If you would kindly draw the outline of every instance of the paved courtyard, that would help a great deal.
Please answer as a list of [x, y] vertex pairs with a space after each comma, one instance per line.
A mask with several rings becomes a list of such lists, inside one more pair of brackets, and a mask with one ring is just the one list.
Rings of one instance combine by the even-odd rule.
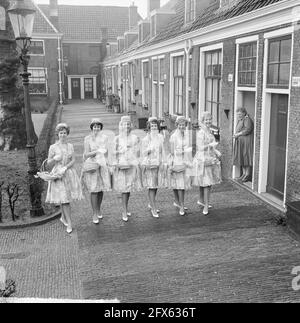
[[[278, 226], [276, 222], [277, 212], [249, 193], [228, 181], [214, 189], [212, 197], [213, 209], [208, 217], [204, 217], [196, 205], [197, 197], [197, 189], [187, 193], [188, 217], [180, 217], [172, 206], [173, 202], [172, 192], [168, 190], [160, 190], [158, 197], [159, 205], [162, 211], [160, 219], [153, 219], [147, 209], [146, 191], [131, 195], [130, 207], [133, 215], [128, 223], [122, 222], [119, 194], [110, 193], [105, 195], [103, 210], [104, 218], [98, 227], [92, 223], [91, 210], [88, 200], [73, 205], [74, 232], [69, 236], [59, 221], [49, 223], [44, 226], [12, 231], [0, 231], [0, 265], [5, 267], [9, 276], [17, 282], [17, 297], [63, 298], [82, 299], [118, 299], [122, 302], [300, 302], [300, 293], [292, 290], [292, 269], [296, 266], [300, 266], [300, 243], [292, 237], [286, 227]], [[91, 101], [66, 104], [62, 117], [71, 127], [70, 141], [74, 144], [79, 166], [83, 150], [83, 137], [89, 133], [89, 122], [92, 117], [101, 117], [107, 129], [116, 130], [121, 115], [108, 114], [101, 104]]]

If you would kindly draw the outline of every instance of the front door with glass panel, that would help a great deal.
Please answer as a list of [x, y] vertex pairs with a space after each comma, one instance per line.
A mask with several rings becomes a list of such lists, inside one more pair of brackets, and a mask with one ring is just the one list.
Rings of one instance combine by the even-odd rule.
[[288, 110], [288, 95], [272, 94], [271, 107], [270, 139], [269, 148], [269, 162], [268, 173], [267, 192], [276, 196], [283, 199], [284, 193], [285, 180], [287, 139], [287, 132]]
[[72, 99], [80, 99], [80, 79], [78, 78], [74, 78], [72, 79], [71, 80], [72, 95]]
[[91, 78], [86, 78], [84, 81], [85, 98], [86, 99], [93, 99], [93, 79]]

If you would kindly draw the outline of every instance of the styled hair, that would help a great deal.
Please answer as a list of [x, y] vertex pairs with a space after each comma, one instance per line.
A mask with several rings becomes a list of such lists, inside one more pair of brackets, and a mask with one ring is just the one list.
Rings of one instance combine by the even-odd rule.
[[55, 131], [56, 135], [58, 135], [60, 131], [65, 130], [66, 130], [68, 136], [70, 133], [70, 127], [65, 123], [61, 123], [57, 125]]
[[131, 132], [133, 128], [133, 124], [130, 117], [128, 116], [123, 116], [120, 121], [119, 124], [119, 132], [122, 132], [123, 130], [123, 124], [129, 122], [130, 124], [130, 132]]
[[237, 109], [236, 112], [236, 113], [240, 113], [240, 112], [244, 114], [244, 115], [248, 115], [248, 114], [247, 110], [243, 107], [241, 107]]
[[201, 119], [202, 124], [207, 117], [212, 118], [212, 114], [210, 112], [206, 111], [205, 111], [202, 116]]
[[99, 122], [92, 122], [90, 126], [90, 128], [92, 131], [95, 125], [99, 125], [101, 128], [102, 131], [103, 129], [103, 123]]
[[158, 128], [158, 131], [160, 131], [160, 124], [158, 120], [156, 119], [152, 119], [154, 120], [147, 121], [147, 131], [150, 132], [151, 126], [151, 124], [156, 124]]
[[187, 127], [188, 122], [186, 118], [182, 116], [178, 116], [175, 122], [176, 129], [180, 123], [184, 122]]
[[167, 127], [165, 119], [158, 119], [160, 131], [165, 130], [167, 130]]

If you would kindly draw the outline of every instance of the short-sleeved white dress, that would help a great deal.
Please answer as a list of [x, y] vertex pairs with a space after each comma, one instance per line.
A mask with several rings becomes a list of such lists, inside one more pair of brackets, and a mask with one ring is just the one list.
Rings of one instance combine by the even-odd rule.
[[[190, 145], [190, 140], [188, 136], [188, 132], [185, 132], [184, 137], [177, 129], [172, 135], [170, 139], [170, 146], [173, 147], [173, 154], [174, 155], [170, 154], [169, 159], [169, 188], [177, 190], [186, 190], [191, 188], [190, 168], [192, 165], [191, 157], [192, 155], [192, 149]], [[181, 172], [173, 172], [172, 169], [174, 167], [180, 167], [185, 165], [185, 170]]]
[[[73, 166], [67, 170], [62, 178], [50, 181], [49, 180], [46, 199], [46, 203], [57, 204], [69, 204], [73, 200], [81, 200], [83, 197], [80, 181], [79, 177], [74, 166]], [[72, 144], [61, 144], [58, 142], [51, 146], [50, 145], [49, 154], [49, 159], [53, 159], [54, 156], [59, 156], [60, 160], [56, 162], [53, 171], [55, 174], [55, 170], [65, 166], [71, 161], [74, 153], [74, 149]]]
[[134, 191], [138, 191], [142, 189], [141, 172], [139, 164], [139, 140], [137, 136], [133, 134], [125, 135], [127, 134], [123, 134], [118, 136], [114, 140], [114, 147], [113, 151], [114, 157], [113, 166], [113, 189], [120, 193], [129, 193]]
[[142, 140], [141, 151], [141, 161], [142, 177], [143, 187], [150, 189], [155, 189], [167, 187], [167, 168], [166, 157], [164, 147], [164, 138], [160, 133], [154, 134], [150, 133]]
[[217, 157], [216, 151], [211, 144], [216, 143], [215, 137], [211, 132], [200, 129], [197, 134], [197, 151], [193, 163], [193, 175], [192, 182], [193, 186], [202, 187], [209, 187], [221, 183], [221, 166], [220, 162]]
[[107, 157], [108, 155], [108, 137], [103, 134], [99, 134], [97, 137], [90, 135], [85, 138], [84, 143], [85, 147], [88, 147], [89, 152], [95, 151], [99, 151], [96, 156], [97, 157], [90, 158], [91, 161], [99, 163], [99, 169], [95, 171], [91, 172], [85, 172], [81, 175], [83, 187], [90, 193], [94, 193], [111, 191], [111, 177], [108, 165]]

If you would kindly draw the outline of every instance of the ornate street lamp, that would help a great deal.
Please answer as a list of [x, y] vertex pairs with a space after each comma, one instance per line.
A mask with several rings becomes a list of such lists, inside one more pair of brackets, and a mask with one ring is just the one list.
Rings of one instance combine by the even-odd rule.
[[8, 12], [18, 46], [20, 50], [20, 61], [23, 66], [23, 72], [21, 75], [23, 80], [25, 112], [26, 128], [27, 140], [28, 160], [29, 168], [28, 172], [29, 176], [29, 187], [31, 203], [31, 211], [30, 209], [31, 216], [35, 217], [44, 215], [44, 211], [41, 202], [41, 185], [40, 180], [35, 178], [35, 176], [38, 170], [37, 165], [35, 149], [36, 139], [31, 114], [29, 91], [29, 76], [31, 75], [28, 71], [28, 66], [30, 58], [28, 54], [30, 46], [35, 13], [36, 11], [31, 1], [25, 0], [14, 0], [8, 10]]

